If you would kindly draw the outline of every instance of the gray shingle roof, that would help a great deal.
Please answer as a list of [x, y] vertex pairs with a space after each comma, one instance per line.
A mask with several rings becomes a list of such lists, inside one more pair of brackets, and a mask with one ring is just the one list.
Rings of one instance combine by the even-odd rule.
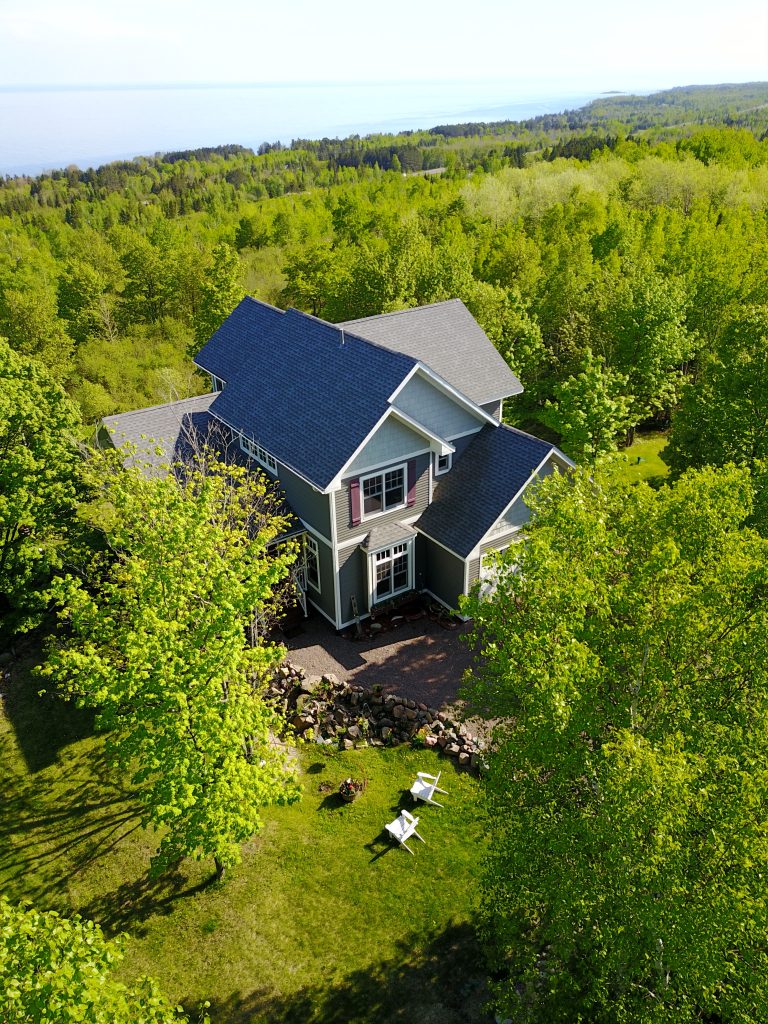
[[[387, 410], [389, 397], [417, 363], [413, 358], [370, 343], [345, 330], [293, 309], [264, 321], [262, 304], [246, 297], [213, 337], [222, 352], [228, 347], [241, 353], [239, 365], [230, 360], [227, 385], [210, 407], [213, 414], [257, 442], [279, 461], [320, 489], [326, 488]], [[212, 369], [207, 346], [196, 362]]]
[[362, 548], [368, 551], [373, 551], [408, 540], [417, 533], [412, 526], [399, 522], [395, 522], [380, 526], [375, 526], [369, 533], [361, 544]]
[[217, 395], [210, 393], [183, 400], [106, 417], [102, 421], [109, 433], [112, 442], [117, 449], [128, 443], [136, 448], [136, 455], [126, 459], [126, 465], [132, 465], [136, 461], [147, 463], [161, 473], [165, 473], [169, 464], [185, 455], [189, 450], [188, 442], [191, 433], [206, 434], [213, 420], [208, 411]]
[[[217, 396], [214, 392], [188, 399], [106, 417], [102, 421], [114, 446], [118, 449], [127, 443], [135, 447], [136, 453], [123, 460], [126, 468], [138, 462], [144, 465], [146, 473], [165, 476], [172, 465], [193, 454], [197, 444], [206, 443], [217, 449], [228, 464], [234, 463], [264, 472], [240, 447], [236, 437], [207, 411]], [[289, 517], [289, 526], [271, 542], [275, 545], [288, 538], [306, 532], [283, 494], [280, 513]]]
[[508, 426], [485, 426], [467, 447], [451, 471], [441, 482], [432, 502], [422, 514], [416, 525], [418, 529], [465, 559], [496, 521], [549, 453], [558, 450], [549, 443]]
[[459, 298], [443, 302], [348, 322], [339, 325], [376, 344], [407, 355], [424, 363], [465, 395], [478, 404], [490, 403], [522, 392], [522, 385]]

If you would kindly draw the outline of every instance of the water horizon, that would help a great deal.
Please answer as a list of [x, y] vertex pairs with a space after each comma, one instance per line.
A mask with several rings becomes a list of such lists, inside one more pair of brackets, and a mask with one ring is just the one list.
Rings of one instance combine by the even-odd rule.
[[84, 169], [122, 160], [181, 150], [236, 144], [256, 150], [260, 144], [280, 141], [287, 145], [294, 139], [394, 133], [469, 121], [523, 120], [538, 115], [575, 109], [601, 96], [620, 94], [622, 90], [531, 89], [522, 84], [495, 80], [460, 82], [450, 79], [379, 82], [182, 83], [31, 86], [0, 85], [0, 175], [35, 175], [72, 166]]

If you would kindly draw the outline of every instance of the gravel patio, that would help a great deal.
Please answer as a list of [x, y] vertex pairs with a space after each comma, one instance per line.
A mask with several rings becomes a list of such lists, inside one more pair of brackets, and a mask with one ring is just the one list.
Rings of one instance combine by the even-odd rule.
[[456, 700], [464, 672], [471, 663], [471, 653], [463, 638], [470, 625], [464, 623], [452, 631], [428, 616], [413, 622], [404, 621], [396, 627], [369, 638], [355, 639], [336, 634], [331, 626], [319, 615], [315, 613], [303, 622], [301, 633], [284, 640], [291, 660], [311, 674], [335, 673], [339, 678], [370, 688], [378, 684], [385, 693], [394, 693], [439, 708]]

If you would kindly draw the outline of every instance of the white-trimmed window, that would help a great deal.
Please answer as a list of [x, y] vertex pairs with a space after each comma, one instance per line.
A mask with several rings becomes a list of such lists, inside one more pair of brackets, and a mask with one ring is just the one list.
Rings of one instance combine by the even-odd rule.
[[264, 448], [242, 435], [240, 437], [240, 446], [243, 451], [273, 473], [277, 474], [277, 463], [273, 456], [268, 453]]
[[397, 544], [372, 554], [373, 582], [373, 602], [379, 602], [411, 589], [411, 561], [412, 545], [406, 542]]
[[444, 455], [435, 454], [434, 467], [435, 476], [439, 476], [448, 472], [452, 467], [452, 452]]
[[309, 534], [305, 534], [304, 543], [305, 553], [306, 575], [307, 581], [310, 586], [319, 593], [321, 593], [321, 588], [319, 568], [319, 546], [317, 540]]
[[365, 476], [360, 478], [360, 488], [362, 520], [380, 514], [407, 506], [407, 468], [405, 464], [394, 468]]
[[223, 390], [225, 383], [222, 379], [211, 373], [212, 392], [219, 392]]

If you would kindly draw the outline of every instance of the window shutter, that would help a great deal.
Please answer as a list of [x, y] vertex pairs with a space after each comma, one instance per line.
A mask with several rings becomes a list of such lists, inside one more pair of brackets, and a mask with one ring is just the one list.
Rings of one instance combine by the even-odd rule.
[[408, 486], [407, 499], [407, 506], [410, 507], [416, 504], [416, 483], [417, 479], [416, 460], [412, 458], [407, 465]]
[[360, 525], [361, 517], [360, 493], [359, 478], [350, 481], [349, 487], [351, 511], [351, 520], [352, 526]]

